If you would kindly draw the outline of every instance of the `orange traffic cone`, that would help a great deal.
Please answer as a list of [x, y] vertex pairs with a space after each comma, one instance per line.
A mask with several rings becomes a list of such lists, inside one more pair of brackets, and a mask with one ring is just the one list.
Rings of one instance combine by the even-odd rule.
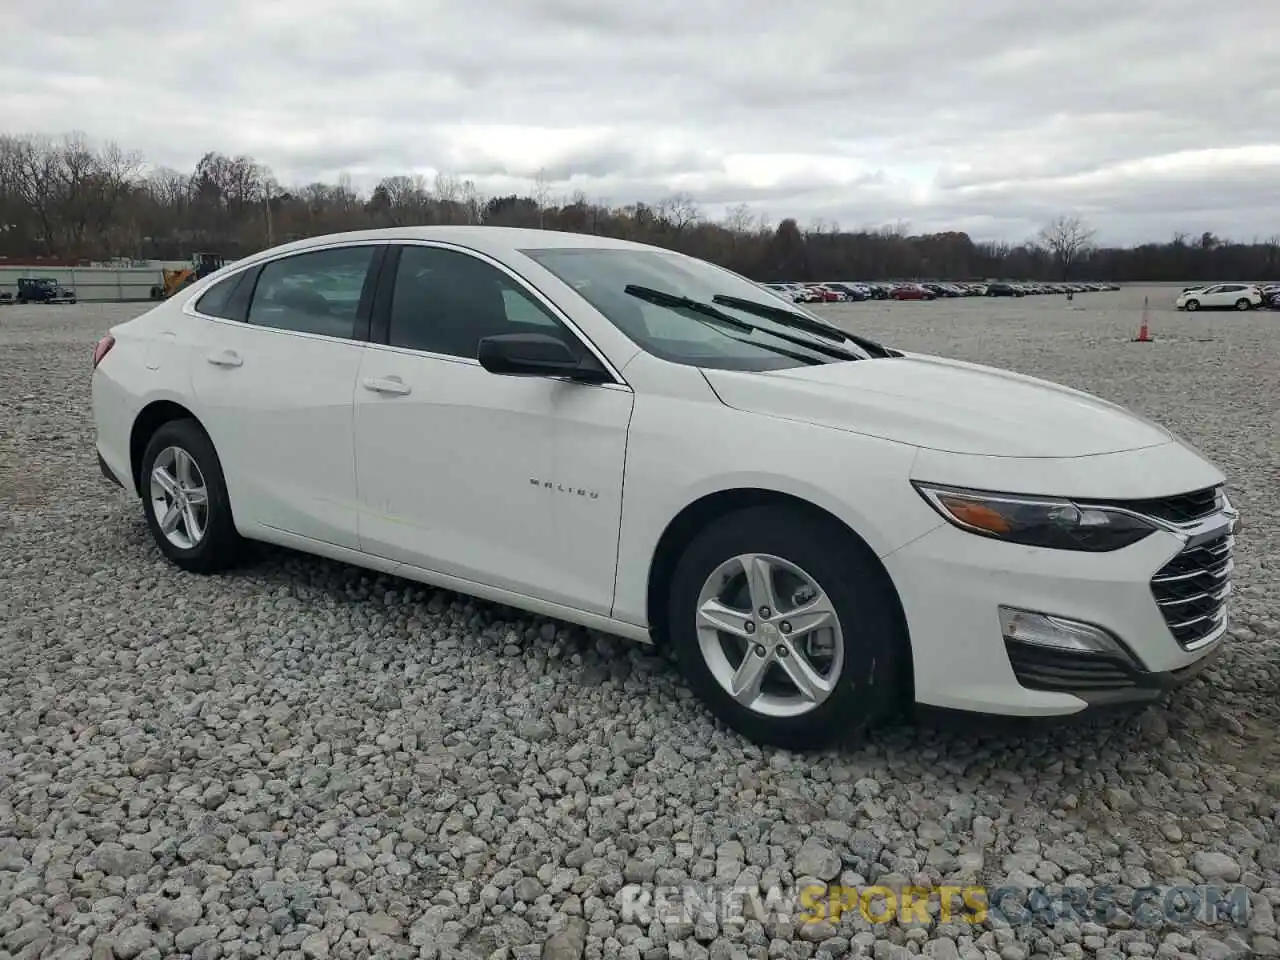
[[1153, 342], [1153, 338], [1149, 335], [1149, 298], [1144, 296], [1144, 301], [1140, 329], [1137, 336], [1132, 342], [1148, 343]]

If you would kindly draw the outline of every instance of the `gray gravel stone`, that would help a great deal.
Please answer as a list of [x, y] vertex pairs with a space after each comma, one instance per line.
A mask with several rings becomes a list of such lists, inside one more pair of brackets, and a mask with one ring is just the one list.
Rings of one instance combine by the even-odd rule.
[[[467, 957], [622, 960], [927, 956], [931, 960], [1279, 956], [1274, 913], [1280, 902], [1280, 598], [1280, 458], [1273, 415], [1280, 406], [1280, 326], [1273, 315], [1183, 316], [1154, 308], [1155, 344], [1128, 345], [1143, 294], [1126, 292], [993, 303], [857, 304], [822, 309], [838, 322], [905, 348], [995, 364], [1091, 390], [1168, 424], [1222, 465], [1247, 524], [1237, 538], [1232, 624], [1223, 657], [1183, 690], [1135, 718], [1073, 723], [1044, 733], [987, 722], [974, 731], [927, 723], [890, 725], [859, 743], [809, 756], [756, 748], [713, 723], [665, 658], [596, 633], [367, 571], [265, 547], [227, 576], [190, 577], [159, 558], [134, 498], [100, 480], [93, 452], [85, 357], [97, 336], [140, 306], [0, 307], [0, 858], [0, 957], [136, 958]], [[792, 881], [910, 886], [1015, 880], [1047, 891], [1189, 884], [1246, 885], [1252, 899], [1248, 926], [1146, 926], [1129, 910], [1107, 922], [1004, 927], [935, 918], [919, 929], [870, 924], [854, 911], [835, 923], [803, 924], [797, 915], [746, 920], [623, 916], [629, 885], [704, 884], [781, 891]]]
[[1194, 869], [1207, 880], [1224, 880], [1233, 882], [1239, 879], [1242, 871], [1238, 862], [1229, 855], [1219, 852], [1199, 850], [1194, 853], [1192, 861]]
[[812, 876], [824, 881], [830, 881], [840, 873], [841, 861], [838, 855], [827, 846], [816, 840], [810, 839], [804, 843], [796, 853], [793, 868], [798, 876]]
[[115, 956], [121, 960], [130, 960], [140, 955], [151, 947], [153, 940], [151, 931], [145, 925], [135, 925], [125, 929], [115, 936], [113, 946]]

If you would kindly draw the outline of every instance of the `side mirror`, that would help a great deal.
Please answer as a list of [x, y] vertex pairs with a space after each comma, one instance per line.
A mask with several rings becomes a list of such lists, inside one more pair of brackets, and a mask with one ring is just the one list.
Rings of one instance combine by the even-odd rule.
[[493, 374], [516, 376], [564, 377], [577, 381], [597, 383], [611, 380], [608, 373], [593, 355], [585, 351], [579, 353], [559, 337], [537, 333], [491, 335], [480, 339], [478, 347], [478, 360], [484, 369]]

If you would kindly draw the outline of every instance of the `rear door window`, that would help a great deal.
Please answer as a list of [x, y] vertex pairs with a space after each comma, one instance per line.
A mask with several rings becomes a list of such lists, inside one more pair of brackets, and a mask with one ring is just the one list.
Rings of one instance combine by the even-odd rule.
[[248, 313], [248, 322], [256, 326], [349, 339], [355, 338], [357, 316], [376, 248], [373, 244], [311, 251], [283, 258], [264, 265], [254, 290]]

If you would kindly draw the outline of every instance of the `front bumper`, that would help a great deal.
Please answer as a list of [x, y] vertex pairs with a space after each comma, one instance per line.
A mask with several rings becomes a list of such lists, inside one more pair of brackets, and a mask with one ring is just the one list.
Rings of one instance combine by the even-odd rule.
[[1005, 639], [1005, 649], [1018, 682], [1026, 688], [1065, 692], [1083, 701], [1088, 708], [1138, 704], [1154, 701], [1191, 680], [1216, 660], [1224, 648], [1220, 640], [1208, 646], [1208, 652], [1185, 667], [1161, 672], [1144, 671], [1128, 657], [1099, 654], [1067, 653], [1042, 646]]
[[[1109, 553], [1085, 553], [1011, 545], [942, 525], [883, 559], [901, 598], [912, 642], [916, 702], [922, 705], [960, 711], [1025, 717], [1070, 715], [1098, 705], [1151, 700], [1194, 676], [1221, 650], [1226, 621], [1192, 649], [1184, 648], [1174, 637], [1152, 590], [1152, 577], [1187, 547], [1184, 537], [1162, 530], [1127, 548]], [[1117, 640], [1115, 652], [1106, 655], [1084, 654], [1005, 640], [999, 616], [1001, 604], [1100, 626]], [[1232, 520], [1221, 514], [1196, 535], [1215, 538], [1230, 530]]]

